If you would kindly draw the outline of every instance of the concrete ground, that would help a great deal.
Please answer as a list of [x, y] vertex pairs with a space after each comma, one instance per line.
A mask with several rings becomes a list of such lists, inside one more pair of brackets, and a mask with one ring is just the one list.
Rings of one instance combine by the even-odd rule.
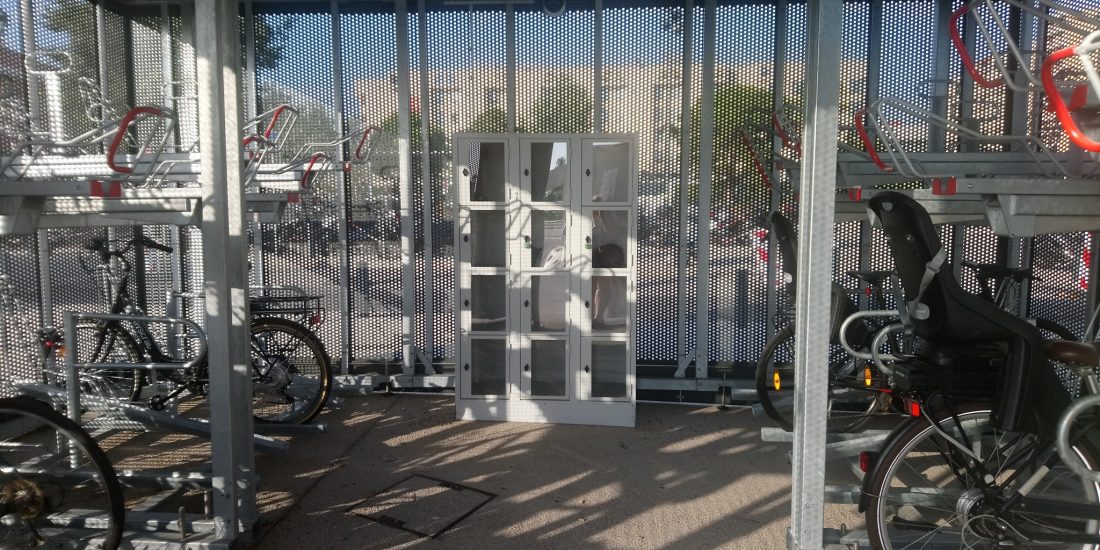
[[[759, 431], [768, 421], [754, 418], [747, 409], [722, 410], [672, 405], [638, 404], [637, 426], [632, 429], [583, 426], [455, 421], [452, 395], [375, 395], [348, 399], [342, 409], [323, 413], [330, 430], [326, 434], [294, 437], [289, 457], [258, 456], [261, 517], [256, 547], [265, 549], [380, 548], [470, 548], [476, 546], [503, 548], [785, 548], [790, 504], [790, 469], [786, 445], [761, 442]], [[430, 476], [499, 495], [436, 539], [427, 539], [347, 512], [355, 504], [414, 474]], [[858, 526], [862, 522], [852, 506], [828, 506], [826, 512], [826, 526]]]

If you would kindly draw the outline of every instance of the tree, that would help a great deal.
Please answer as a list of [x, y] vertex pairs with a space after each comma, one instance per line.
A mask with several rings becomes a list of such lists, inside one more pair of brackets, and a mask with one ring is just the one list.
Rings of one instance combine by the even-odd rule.
[[[759, 126], [768, 124], [773, 101], [772, 94], [769, 90], [753, 86], [737, 84], [723, 84], [716, 87], [712, 117], [714, 126], [714, 146], [712, 167], [712, 196], [716, 198], [736, 196], [733, 191], [736, 186], [753, 178], [755, 171], [751, 155], [743, 145], [739, 133], [739, 128]], [[699, 150], [701, 115], [701, 100], [697, 100], [692, 111], [692, 157], [695, 164], [699, 165]], [[757, 186], [761, 194], [767, 192], [763, 186]], [[694, 197], [697, 193], [697, 188], [690, 191]], [[740, 196], [750, 196], [757, 192], [751, 192]]]
[[491, 107], [476, 117], [469, 129], [470, 132], [481, 133], [502, 133], [507, 131], [507, 114], [505, 110], [498, 107]]
[[293, 19], [289, 17], [281, 18], [276, 24], [267, 17], [260, 16], [255, 18], [254, 29], [255, 43], [254, 47], [256, 67], [268, 69], [277, 67], [285, 48], [283, 41], [285, 37], [293, 28]]
[[593, 100], [588, 90], [569, 78], [565, 77], [540, 91], [532, 110], [530, 123], [523, 125], [538, 133], [580, 133], [592, 131]]

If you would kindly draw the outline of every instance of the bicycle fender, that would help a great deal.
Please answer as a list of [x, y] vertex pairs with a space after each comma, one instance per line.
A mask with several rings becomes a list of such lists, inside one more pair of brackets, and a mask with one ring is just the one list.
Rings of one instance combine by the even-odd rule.
[[868, 505], [869, 495], [869, 486], [876, 472], [882, 467], [883, 459], [886, 450], [891, 448], [897, 443], [899, 439], [917, 424], [923, 421], [921, 418], [911, 417], [904, 421], [891, 433], [878, 450], [874, 466], [864, 473], [860, 488], [860, 495], [858, 501], [858, 511], [860, 514], [864, 513]]

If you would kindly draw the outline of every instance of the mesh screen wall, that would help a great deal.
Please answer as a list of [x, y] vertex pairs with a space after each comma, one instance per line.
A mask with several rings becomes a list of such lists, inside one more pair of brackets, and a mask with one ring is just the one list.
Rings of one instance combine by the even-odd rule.
[[[297, 110], [297, 121], [290, 134], [275, 137], [283, 146], [271, 160], [276, 163], [285, 163], [322, 150], [338, 159], [336, 149], [308, 145], [334, 142], [339, 136], [339, 115], [333, 106], [332, 53], [332, 32], [329, 15], [322, 13], [293, 14], [281, 13], [256, 13], [255, 18], [256, 34], [267, 39], [257, 39], [256, 71], [257, 113], [264, 113], [287, 103]], [[328, 312], [342, 312], [344, 308], [339, 299], [339, 262], [335, 247], [338, 221], [344, 207], [336, 202], [336, 188], [343, 183], [338, 172], [326, 172], [316, 179], [314, 192], [302, 195], [300, 201], [289, 205], [281, 223], [263, 225], [265, 285], [302, 287], [307, 293], [324, 296], [323, 304]], [[339, 357], [343, 346], [338, 318], [334, 316], [316, 330], [332, 356]]]
[[360, 164], [355, 164], [349, 176], [346, 195], [349, 232], [351, 338], [349, 352], [353, 360], [392, 361], [401, 351], [401, 296], [397, 172], [395, 145], [397, 103], [396, 84], [396, 23], [393, 13], [357, 13], [341, 15], [345, 108], [350, 128], [358, 121], [383, 127], [384, 138], [371, 158]]
[[[558, 17], [518, 4], [511, 22], [502, 6], [454, 7], [432, 4], [426, 18], [427, 58], [421, 59], [419, 17], [408, 16], [411, 75], [416, 286], [415, 344], [426, 346], [425, 290], [432, 287], [432, 357], [445, 360], [453, 356], [453, 197], [450, 187], [450, 135], [458, 131], [501, 132], [512, 115], [520, 132], [581, 131], [637, 132], [640, 136], [638, 361], [669, 364], [695, 345], [695, 253], [682, 273], [677, 262], [680, 248], [694, 250], [699, 229], [711, 231], [710, 340], [705, 343], [711, 360], [739, 364], [753, 361], [766, 340], [766, 247], [755, 234], [769, 210], [769, 193], [733, 131], [750, 124], [766, 135], [771, 110], [776, 6], [722, 4], [717, 10], [714, 162], [710, 227], [696, 227], [699, 144], [693, 144], [687, 173], [680, 174], [683, 72], [688, 66], [693, 112], [702, 93], [703, 9], [609, 3], [602, 12], [602, 87], [596, 89], [596, 16], [593, 7], [572, 5]], [[256, 104], [261, 112], [285, 101], [296, 105], [301, 115], [278, 160], [287, 161], [302, 144], [335, 140], [341, 117], [348, 132], [365, 123], [379, 124], [386, 135], [372, 157], [355, 164], [346, 179], [333, 172], [320, 179], [318, 192], [290, 206], [284, 222], [251, 228], [262, 235], [266, 284], [296, 285], [325, 296], [331, 319], [321, 327], [322, 338], [335, 358], [344, 348], [336, 316], [347, 310], [353, 328], [346, 349], [351, 361], [395, 361], [401, 350], [401, 267], [396, 142], [398, 116], [396, 19], [390, 6], [341, 5], [344, 113], [335, 112], [331, 15], [289, 6], [255, 5]], [[179, 141], [187, 146], [196, 139], [193, 31], [181, 9], [144, 8], [106, 13], [107, 99], [128, 103], [170, 103], [179, 112]], [[868, 100], [869, 81], [876, 82], [879, 97], [892, 95], [928, 108], [936, 51], [931, 31], [914, 33], [908, 22], [933, 20], [933, 2], [886, 2], [881, 13], [880, 74], [868, 74], [868, 33], [873, 12], [868, 2], [845, 3], [839, 116], [844, 127]], [[75, 0], [34, 0], [36, 49], [64, 50], [74, 55], [72, 72], [41, 78], [39, 100], [56, 107], [44, 111], [39, 127], [70, 135], [91, 128], [72, 85], [79, 76], [98, 82], [99, 66], [94, 4]], [[1032, 286], [1031, 312], [1079, 330], [1085, 310], [1083, 251], [1091, 241], [1081, 234], [1041, 236], [1034, 241], [1033, 264], [1042, 281]], [[94, 287], [74, 261], [79, 244], [107, 230], [51, 230], [54, 309], [99, 306]], [[787, 5], [786, 70], [780, 86], [795, 114], [802, 102], [806, 19], [804, 3]], [[973, 100], [961, 100], [957, 83], [948, 87], [949, 118], [968, 110], [974, 126], [991, 134], [1005, 130], [1006, 95], [999, 89], [979, 89]], [[35, 257], [34, 238], [0, 238], [19, 307], [37, 311], [36, 274], [25, 259]], [[183, 290], [201, 291], [202, 265], [201, 239], [197, 228], [144, 227], [143, 232], [161, 241], [180, 240]], [[860, 267], [860, 224], [852, 222], [834, 227], [834, 276], [851, 289], [857, 285], [842, 274]], [[149, 252], [143, 264], [151, 313], [163, 312], [163, 292], [172, 286], [171, 263], [162, 254]], [[986, 228], [958, 229], [966, 259], [994, 263], [1000, 241]], [[336, 227], [341, 215], [348, 221], [349, 302], [340, 304]], [[1032, 104], [1028, 117], [1057, 150], [1068, 146], [1049, 114]], [[516, 111], [508, 114], [507, 30], [514, 22]], [[870, 269], [889, 269], [891, 261], [880, 231], [870, 237]], [[927, 128], [912, 120], [897, 120], [907, 143], [926, 148]], [[796, 183], [781, 175], [781, 209], [797, 221]], [[21, 28], [10, 23], [3, 37], [15, 60], [22, 54]], [[1027, 42], [1060, 48], [1060, 35], [1039, 30]], [[686, 314], [686, 350], [676, 350], [677, 313]], [[422, 189], [426, 163], [432, 207], [424, 220]], [[683, 33], [689, 16], [694, 30], [690, 53], [683, 52]], [[19, 20], [19, 2], [0, 0], [11, 21]], [[972, 48], [976, 59], [991, 53], [980, 41]], [[421, 136], [420, 113], [428, 112], [428, 137]], [[688, 199], [687, 218], [680, 217], [680, 192]], [[957, 56], [951, 51], [951, 75], [961, 74]], [[943, 227], [940, 234], [948, 247], [955, 231]], [[423, 139], [430, 143], [429, 159], [419, 157]], [[162, 75], [164, 55], [170, 57], [172, 74]], [[345, 203], [336, 203], [338, 185], [344, 185]], [[843, 128], [837, 137], [850, 143], [853, 133]], [[963, 272], [963, 285], [976, 290], [975, 281]], [[165, 22], [171, 51], [162, 52]], [[677, 295], [680, 281], [687, 286], [682, 302]], [[432, 278], [428, 280], [425, 260], [430, 253]], [[118, 229], [118, 239], [132, 235], [132, 229]], [[688, 132], [697, 139], [699, 117]]]

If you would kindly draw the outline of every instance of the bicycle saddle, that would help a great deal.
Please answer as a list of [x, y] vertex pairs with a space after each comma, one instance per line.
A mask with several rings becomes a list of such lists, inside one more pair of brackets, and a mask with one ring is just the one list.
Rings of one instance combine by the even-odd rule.
[[1100, 366], [1100, 342], [1080, 342], [1061, 340], [1046, 341], [1044, 345], [1050, 358], [1060, 362], [1074, 364]]
[[962, 289], [949, 266], [942, 269], [935, 265], [942, 246], [927, 211], [913, 199], [900, 193], [886, 192], [871, 198], [868, 207], [880, 223], [886, 235], [907, 300], [919, 300], [924, 314], [911, 317], [915, 334], [939, 346], [965, 350], [975, 344], [1003, 342], [1009, 347], [997, 390], [994, 410], [999, 427], [1014, 431], [1024, 420], [1030, 405], [1035, 408], [1046, 427], [1053, 428], [1061, 411], [1068, 405], [1068, 396], [1054, 370], [1050, 368], [1038, 328], [985, 300]]
[[893, 271], [862, 271], [857, 270], [846, 273], [850, 276], [866, 283], [872, 286], [881, 286], [883, 282], [889, 279], [893, 275]]

